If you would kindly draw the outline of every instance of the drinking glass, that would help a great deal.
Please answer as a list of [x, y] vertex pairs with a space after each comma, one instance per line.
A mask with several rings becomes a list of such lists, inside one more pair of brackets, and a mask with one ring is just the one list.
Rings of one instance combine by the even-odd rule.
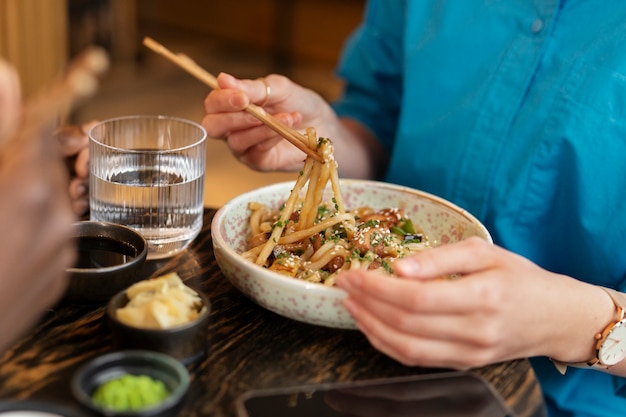
[[148, 259], [157, 259], [171, 256], [185, 249], [198, 234], [202, 227], [204, 192], [204, 178], [206, 159], [206, 132], [201, 125], [184, 119], [166, 116], [137, 115], [110, 119], [99, 122], [90, 131], [90, 220], [124, 224], [143, 234], [148, 243]]

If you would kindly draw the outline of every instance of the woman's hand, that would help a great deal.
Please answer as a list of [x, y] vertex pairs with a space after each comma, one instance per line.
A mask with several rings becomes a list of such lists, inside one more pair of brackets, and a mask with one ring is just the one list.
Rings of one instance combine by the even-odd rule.
[[78, 217], [83, 215], [89, 210], [89, 144], [88, 133], [92, 126], [97, 122], [93, 121], [79, 126], [65, 126], [57, 130], [55, 134], [60, 144], [62, 154], [66, 161], [70, 176], [69, 185], [69, 194], [73, 211]]
[[222, 73], [217, 78], [220, 88], [211, 92], [204, 101], [205, 114], [202, 123], [210, 137], [224, 139], [235, 156], [242, 162], [252, 168], [261, 171], [296, 171], [301, 169], [306, 155], [257, 119], [244, 110], [251, 103], [263, 106], [264, 110], [286, 125], [302, 132], [311, 127], [315, 128], [317, 136], [332, 139], [335, 151], [334, 155], [339, 164], [340, 174], [345, 177], [356, 178], [373, 178], [380, 174], [386, 163], [386, 153], [367, 129], [354, 121], [340, 120], [326, 101], [318, 94], [293, 82], [284, 76], [273, 74], [265, 77], [265, 83], [262, 79], [252, 80], [239, 80], [227, 74]]
[[205, 115], [202, 122], [210, 137], [225, 139], [233, 154], [241, 161], [252, 168], [263, 171], [288, 170], [299, 170], [306, 155], [289, 143], [253, 116], [243, 110], [250, 104], [263, 104], [264, 110], [286, 125], [303, 131], [307, 126], [315, 127], [319, 136], [323, 135], [325, 122], [321, 117], [322, 112], [330, 113], [327, 103], [317, 94], [294, 83], [285, 77], [278, 75], [268, 75], [264, 80], [239, 80], [227, 74], [222, 73], [217, 78], [221, 89], [212, 91], [204, 101]]
[[[349, 292], [345, 305], [374, 347], [407, 365], [436, 366], [466, 369], [506, 360], [542, 355], [569, 362], [589, 360], [594, 354], [594, 333], [603, 328], [615, 315], [615, 309], [609, 297], [600, 288], [560, 275], [546, 271], [524, 258], [478, 238], [471, 238], [460, 242], [428, 249], [394, 264], [394, 269], [399, 278], [392, 278], [374, 272], [354, 271], [342, 273], [337, 280], [337, 285]], [[460, 278], [450, 279], [440, 278], [452, 274], [460, 274]]]

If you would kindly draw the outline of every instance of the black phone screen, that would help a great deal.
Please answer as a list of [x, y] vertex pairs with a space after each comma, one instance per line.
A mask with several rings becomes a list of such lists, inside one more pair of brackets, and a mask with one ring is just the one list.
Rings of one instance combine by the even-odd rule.
[[515, 417], [514, 413], [508, 408], [499, 394], [484, 378], [469, 372], [444, 372], [408, 377], [397, 377], [365, 381], [312, 385], [274, 389], [255, 390], [247, 392], [239, 398], [236, 405], [239, 417], [412, 417]]

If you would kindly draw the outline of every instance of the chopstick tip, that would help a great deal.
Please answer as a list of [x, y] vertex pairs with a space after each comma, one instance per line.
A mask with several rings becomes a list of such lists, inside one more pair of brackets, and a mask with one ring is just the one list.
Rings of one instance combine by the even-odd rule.
[[163, 50], [164, 48], [163, 46], [152, 38], [148, 36], [145, 36], [143, 40], [143, 45], [153, 50]]

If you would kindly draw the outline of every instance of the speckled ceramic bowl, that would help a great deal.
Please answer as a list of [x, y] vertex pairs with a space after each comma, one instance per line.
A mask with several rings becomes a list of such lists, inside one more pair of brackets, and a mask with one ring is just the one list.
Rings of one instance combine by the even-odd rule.
[[[337, 328], [355, 329], [354, 321], [341, 303], [346, 295], [343, 290], [284, 276], [245, 260], [239, 254], [245, 250], [248, 232], [249, 202], [254, 201], [278, 208], [287, 198], [293, 187], [294, 182], [285, 182], [264, 187], [245, 193], [233, 199], [220, 208], [213, 219], [211, 228], [214, 250], [217, 262], [223, 272], [234, 285], [248, 297], [263, 307], [286, 317], [307, 323]], [[346, 209], [367, 205], [377, 209], [393, 207], [402, 208], [407, 216], [424, 231], [431, 242], [438, 244], [454, 242], [473, 236], [479, 236], [491, 242], [491, 236], [483, 225], [465, 210], [445, 200], [430, 194], [405, 187], [381, 182], [345, 179], [340, 182]]]

